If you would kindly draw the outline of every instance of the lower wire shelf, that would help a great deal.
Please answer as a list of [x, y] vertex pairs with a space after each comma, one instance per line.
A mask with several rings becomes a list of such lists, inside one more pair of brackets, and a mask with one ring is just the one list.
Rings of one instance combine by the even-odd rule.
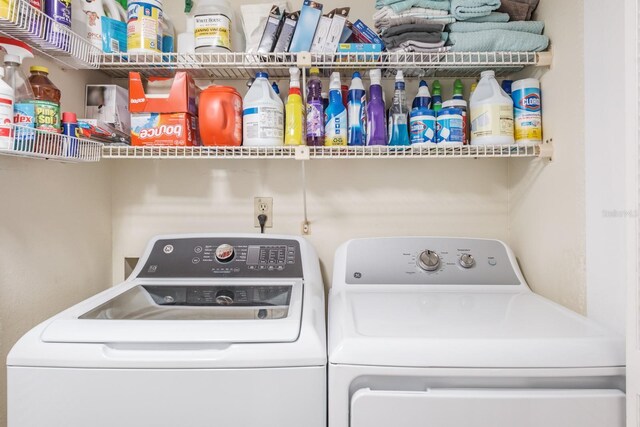
[[0, 155], [14, 156], [58, 161], [72, 163], [97, 162], [101, 159], [103, 143], [81, 138], [71, 137], [61, 134], [37, 130], [26, 127], [13, 125], [0, 127], [0, 135], [5, 134], [0, 140]]
[[378, 146], [356, 147], [318, 147], [296, 146], [260, 147], [213, 147], [209, 146], [189, 147], [153, 147], [104, 145], [101, 157], [109, 159], [296, 159], [300, 160], [317, 159], [353, 159], [390, 158], [398, 159], [403, 158], [502, 158], [525, 157], [539, 157], [541, 153], [540, 146], [498, 145], [472, 145], [453, 147], [438, 146], [418, 147], [400, 147]]

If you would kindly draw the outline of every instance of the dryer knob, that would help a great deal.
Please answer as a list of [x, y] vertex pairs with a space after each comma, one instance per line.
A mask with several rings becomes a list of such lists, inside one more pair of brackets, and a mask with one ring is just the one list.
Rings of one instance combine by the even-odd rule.
[[232, 291], [223, 289], [221, 290], [217, 291], [215, 300], [217, 304], [226, 306], [231, 305], [233, 304], [234, 300], [234, 294]]
[[466, 254], [462, 254], [459, 260], [459, 262], [460, 266], [467, 269], [473, 267], [475, 264], [475, 260], [473, 256], [471, 254], [465, 253]]
[[219, 246], [218, 246], [215, 253], [217, 261], [222, 262], [222, 263], [231, 261], [233, 259], [234, 255], [234, 247], [231, 245], [227, 244], [223, 244]]
[[435, 252], [430, 250], [426, 250], [420, 254], [418, 262], [419, 267], [426, 271], [435, 271], [439, 268], [440, 264], [440, 259], [439, 255]]

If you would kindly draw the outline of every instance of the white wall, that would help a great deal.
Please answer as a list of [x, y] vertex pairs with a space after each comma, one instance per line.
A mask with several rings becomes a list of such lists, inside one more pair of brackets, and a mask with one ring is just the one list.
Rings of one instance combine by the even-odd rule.
[[[106, 288], [110, 283], [111, 249], [110, 164], [72, 165], [46, 161], [15, 158], [0, 156], [0, 258], [0, 360], [4, 361], [8, 352], [19, 337], [41, 321], [79, 301]], [[50, 66], [52, 79], [63, 92], [62, 102], [64, 110], [83, 112], [85, 83], [100, 77], [93, 73], [64, 71], [47, 61], [35, 59], [34, 63]], [[0, 425], [5, 425], [6, 411], [6, 372], [3, 367], [0, 371]]]

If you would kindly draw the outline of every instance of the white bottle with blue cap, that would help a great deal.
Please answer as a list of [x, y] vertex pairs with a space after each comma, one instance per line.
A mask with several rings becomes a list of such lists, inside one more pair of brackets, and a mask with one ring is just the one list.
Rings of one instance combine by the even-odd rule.
[[366, 145], [367, 138], [366, 134], [367, 126], [366, 107], [367, 101], [366, 94], [359, 71], [353, 74], [351, 85], [348, 94], [348, 145], [353, 146], [361, 146]]
[[268, 74], [264, 72], [257, 72], [255, 80], [251, 86], [244, 99], [243, 116], [243, 145], [248, 146], [278, 146], [284, 144], [284, 105], [280, 97], [276, 94], [268, 80]]

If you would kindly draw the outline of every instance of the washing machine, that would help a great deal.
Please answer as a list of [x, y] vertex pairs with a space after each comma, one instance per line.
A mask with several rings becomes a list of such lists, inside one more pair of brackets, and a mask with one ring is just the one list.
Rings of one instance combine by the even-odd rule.
[[335, 258], [333, 282], [329, 300], [329, 427], [462, 427], [623, 427], [625, 423], [625, 348], [623, 339], [586, 318], [535, 294], [528, 287], [511, 250], [501, 241], [463, 238], [380, 238], [350, 241], [339, 248]]
[[326, 344], [324, 290], [317, 256], [313, 248], [302, 238], [282, 236], [212, 234], [208, 235], [173, 235], [157, 237], [151, 241], [130, 278], [123, 283], [80, 303], [39, 325], [22, 337], [8, 355], [8, 427], [110, 427], [114, 426], [157, 427], [251, 427], [326, 427]]

